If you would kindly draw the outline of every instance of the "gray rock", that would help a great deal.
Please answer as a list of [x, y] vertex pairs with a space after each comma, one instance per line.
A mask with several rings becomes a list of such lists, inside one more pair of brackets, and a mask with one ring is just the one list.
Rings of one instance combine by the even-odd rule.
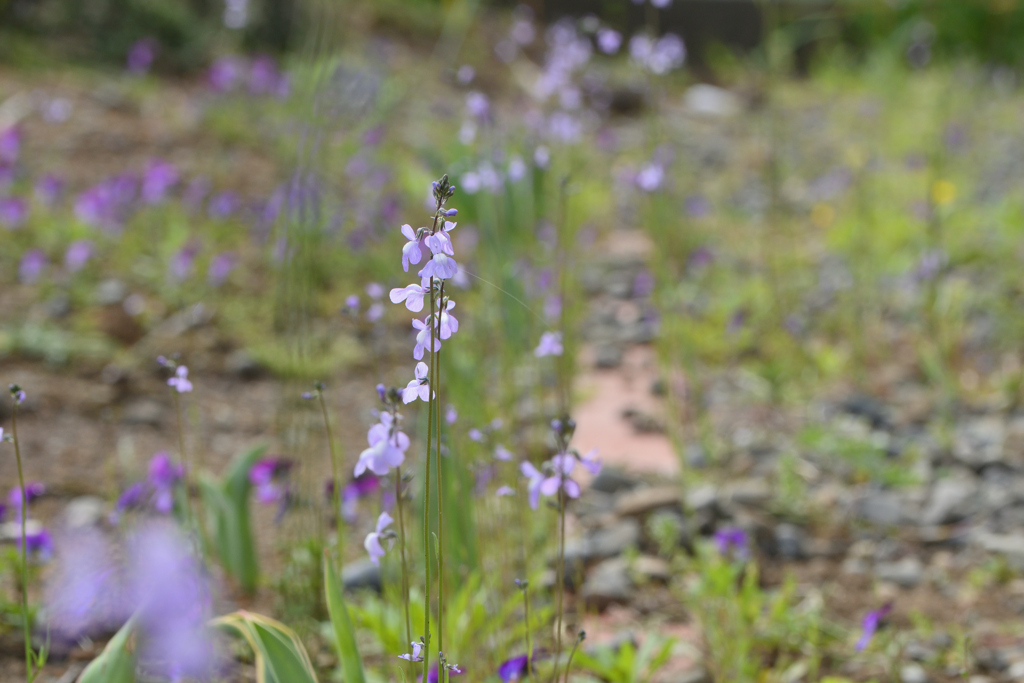
[[126, 286], [121, 281], [114, 279], [109, 279], [100, 283], [97, 287], [95, 294], [96, 303], [102, 306], [121, 303], [126, 297], [128, 292]]
[[640, 541], [640, 524], [635, 518], [624, 518], [610, 526], [599, 529], [590, 536], [590, 545], [594, 557], [601, 558], [616, 556], [621, 554], [631, 547], [636, 547]]
[[706, 467], [708, 463], [706, 454], [704, 448], [698, 444], [689, 444], [685, 447], [684, 454], [685, 459], [688, 466], [695, 469], [702, 469]]
[[607, 343], [597, 346], [595, 353], [595, 365], [599, 368], [614, 368], [619, 366], [622, 361], [623, 352], [622, 347], [616, 344]]
[[380, 568], [368, 559], [362, 559], [348, 564], [343, 567], [341, 579], [345, 591], [372, 590], [381, 593], [381, 577]]
[[[21, 526], [20, 522], [10, 521], [0, 525], [0, 542], [18, 542], [21, 536]], [[25, 530], [27, 535], [38, 534], [44, 528], [39, 521], [32, 519], [26, 519], [25, 524]]]
[[733, 116], [741, 110], [741, 104], [739, 98], [730, 91], [708, 84], [696, 84], [687, 89], [683, 99], [685, 108], [692, 113], [713, 118]]
[[921, 523], [928, 525], [952, 523], [963, 519], [977, 506], [978, 498], [978, 486], [970, 475], [944, 479], [935, 483], [927, 506], [921, 516]]
[[592, 481], [590, 488], [591, 490], [610, 494], [620, 493], [619, 492], [633, 489], [639, 484], [638, 480], [619, 468], [609, 466], [605, 466]]
[[774, 531], [776, 551], [781, 558], [788, 560], [796, 560], [806, 558], [805, 541], [805, 535], [802, 529], [794, 524], [787, 523], [783, 523], [776, 526]]
[[903, 654], [909, 659], [916, 662], [926, 662], [933, 659], [937, 654], [934, 648], [926, 644], [916, 640], [912, 640], [906, 644]]
[[81, 496], [71, 500], [67, 505], [64, 511], [65, 525], [70, 529], [79, 529], [98, 525], [104, 519], [107, 506], [104, 500], [95, 496]]
[[46, 313], [49, 317], [59, 319], [68, 315], [71, 311], [71, 302], [67, 295], [63, 294], [58, 294], [46, 301], [45, 306]]
[[621, 516], [641, 516], [660, 508], [681, 508], [681, 502], [680, 489], [675, 486], [664, 486], [660, 487], [642, 488], [621, 494], [617, 497], [615, 512]]
[[906, 664], [900, 668], [900, 677], [901, 683], [927, 683], [930, 679], [926, 671], [918, 664]]
[[614, 498], [611, 494], [591, 489], [573, 504], [573, 511], [576, 516], [582, 518], [596, 518], [611, 513], [614, 507]]
[[875, 573], [878, 579], [885, 582], [893, 583], [904, 588], [913, 588], [920, 583], [924, 575], [924, 567], [920, 560], [915, 557], [909, 557], [893, 562], [881, 562], [876, 565]]
[[718, 491], [712, 484], [703, 484], [689, 491], [686, 496], [686, 507], [695, 513], [714, 513], [718, 511]]
[[855, 509], [858, 517], [870, 523], [882, 526], [895, 526], [904, 521], [904, 504], [900, 495], [892, 491], [874, 491], [866, 494], [857, 502]]
[[983, 417], [971, 420], [957, 427], [954, 437], [952, 452], [955, 459], [970, 467], [978, 469], [986, 465], [1000, 462], [1003, 457], [1006, 434], [1005, 422], [1000, 417]]
[[1024, 660], [1019, 660], [1010, 664], [1006, 671], [1006, 676], [1013, 681], [1019, 681], [1024, 680]]
[[765, 505], [771, 498], [771, 488], [766, 481], [759, 479], [745, 479], [733, 483], [723, 488], [723, 497], [730, 502], [745, 506], [751, 506], [755, 507]]
[[250, 353], [243, 349], [239, 349], [230, 353], [225, 360], [225, 369], [228, 373], [236, 376], [244, 380], [251, 380], [259, 378], [264, 372], [264, 368], [254, 359]]
[[163, 405], [152, 399], [138, 399], [126, 405], [122, 413], [122, 420], [127, 424], [140, 425], [159, 426], [168, 410]]
[[669, 563], [663, 559], [658, 557], [647, 555], [641, 555], [633, 560], [630, 566], [630, 570], [637, 576], [646, 581], [654, 581], [662, 583], [667, 583], [671, 577], [671, 569]]
[[1004, 556], [1009, 563], [1018, 569], [1024, 571], [1024, 534], [1020, 533], [1008, 534], [996, 534], [983, 532], [977, 536], [977, 543], [986, 551]]
[[602, 608], [614, 603], [622, 603], [629, 602], [635, 591], [630, 575], [626, 558], [616, 557], [602, 562], [597, 565], [589, 572], [580, 592], [586, 602]]
[[706, 670], [701, 667], [690, 669], [677, 675], [672, 679], [674, 683], [712, 683], [712, 679]]

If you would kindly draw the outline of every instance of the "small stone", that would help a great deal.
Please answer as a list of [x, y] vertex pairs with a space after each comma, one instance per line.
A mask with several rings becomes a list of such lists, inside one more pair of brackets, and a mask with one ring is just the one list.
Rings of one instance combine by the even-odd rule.
[[1006, 676], [1013, 681], [1019, 681], [1024, 680], [1024, 660], [1017, 660], [1019, 661], [1012, 662], [1006, 671]]
[[868, 493], [856, 503], [856, 513], [860, 518], [870, 523], [882, 526], [894, 526], [900, 524], [904, 519], [902, 498], [896, 492], [888, 491], [873, 491]]
[[900, 672], [900, 679], [902, 683], [926, 683], [930, 680], [928, 675], [924, 668], [917, 664], [908, 664], [901, 667]]
[[868, 421], [873, 429], [886, 429], [889, 425], [889, 412], [885, 404], [873, 397], [865, 394], [854, 394], [843, 401], [840, 406], [844, 412], [863, 418]]
[[912, 588], [918, 585], [923, 578], [924, 569], [920, 560], [915, 557], [908, 557], [894, 562], [881, 562], [876, 565], [875, 573], [879, 580], [892, 583], [904, 588]]
[[681, 504], [680, 489], [675, 486], [664, 486], [660, 487], [643, 488], [620, 494], [616, 503], [615, 512], [621, 516], [641, 516], [656, 509], [673, 507], [680, 508]]
[[912, 640], [906, 644], [904, 651], [904, 655], [911, 660], [918, 662], [926, 662], [934, 658], [937, 655], [935, 649], [925, 644], [915, 640]]
[[639, 484], [638, 480], [628, 474], [622, 469], [611, 466], [605, 466], [592, 481], [590, 487], [591, 491], [596, 491], [611, 494], [633, 489]]
[[1019, 533], [1005, 534], [981, 533], [977, 538], [978, 544], [988, 552], [1004, 556], [1009, 563], [1017, 569], [1024, 571], [1024, 534]]
[[629, 575], [628, 564], [625, 558], [617, 557], [602, 562], [595, 566], [589, 573], [581, 589], [581, 594], [585, 601], [602, 609], [612, 603], [624, 603], [629, 601], [634, 593], [634, 587]]
[[997, 417], [984, 417], [975, 419], [957, 428], [954, 437], [952, 452], [955, 459], [970, 467], [978, 469], [984, 466], [1002, 461], [1006, 434], [1006, 427], [1004, 421]]
[[722, 88], [708, 84], [696, 84], [687, 89], [683, 99], [685, 107], [691, 112], [698, 115], [717, 118], [733, 116], [740, 111], [740, 102], [738, 97], [731, 92]]
[[66, 294], [58, 294], [46, 301], [45, 306], [46, 312], [49, 317], [57, 319], [66, 317], [71, 311], [71, 305], [70, 300]]
[[164, 416], [167, 411], [163, 405], [151, 399], [139, 399], [126, 405], [122, 414], [122, 420], [127, 424], [156, 426], [160, 425]]
[[684, 450], [684, 456], [688, 466], [695, 469], [704, 469], [708, 464], [705, 450], [700, 444], [688, 444]]
[[690, 669], [677, 675], [672, 679], [674, 683], [712, 683], [712, 679], [706, 670], [701, 667]]
[[605, 369], [618, 367], [622, 363], [623, 350], [619, 345], [613, 344], [602, 344], [596, 348], [595, 355], [595, 363], [596, 367]]
[[666, 583], [671, 577], [671, 570], [669, 564], [663, 559], [658, 557], [646, 555], [641, 555], [633, 560], [630, 567], [633, 572], [644, 580]]
[[794, 524], [787, 523], [783, 523], [776, 526], [774, 531], [775, 541], [775, 548], [778, 555], [785, 560], [794, 560], [803, 559], [806, 555], [804, 544], [804, 533], [802, 529]]
[[97, 287], [95, 295], [96, 303], [102, 306], [115, 304], [119, 304], [127, 297], [127, 288], [121, 281], [114, 279], [109, 279], [100, 283]]
[[341, 578], [344, 590], [348, 591], [369, 590], [379, 593], [381, 592], [381, 579], [380, 568], [368, 559], [362, 559], [348, 564], [343, 567]]
[[695, 513], [707, 512], [712, 513], [717, 512], [718, 491], [712, 484], [703, 484], [689, 491], [686, 496], [686, 507]]
[[977, 506], [978, 487], [969, 474], [961, 477], [942, 479], [935, 483], [928, 505], [921, 515], [921, 522], [926, 525], [945, 524], [956, 522], [961, 520], [972, 512], [973, 508]]
[[79, 529], [98, 525], [104, 518], [107, 505], [102, 499], [95, 496], [80, 496], [70, 501], [64, 510], [65, 524], [70, 529]]
[[640, 540], [640, 524], [635, 518], [625, 518], [610, 526], [597, 530], [590, 538], [590, 545], [594, 557], [601, 558], [616, 556], [621, 554], [631, 547], [636, 547]]
[[264, 369], [249, 352], [243, 349], [239, 349], [230, 353], [225, 360], [225, 369], [228, 373], [236, 376], [244, 380], [253, 380], [258, 378], [263, 374]]
[[859, 576], [867, 574], [869, 570], [867, 562], [860, 558], [852, 557], [848, 557], [843, 562], [841, 566], [841, 571], [843, 574]]
[[580, 518], [592, 518], [596, 519], [607, 514], [611, 513], [614, 508], [614, 497], [610, 494], [595, 490], [591, 487], [582, 497], [575, 501], [573, 508], [574, 514]]
[[745, 506], [762, 506], [771, 500], [772, 494], [771, 489], [766, 481], [759, 479], [747, 479], [732, 483], [723, 489], [723, 497], [730, 502]]

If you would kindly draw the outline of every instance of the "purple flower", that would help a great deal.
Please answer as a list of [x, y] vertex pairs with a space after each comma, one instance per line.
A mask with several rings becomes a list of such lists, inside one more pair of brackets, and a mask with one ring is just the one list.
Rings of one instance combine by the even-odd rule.
[[21, 228], [27, 220], [29, 212], [29, 205], [24, 199], [17, 197], [0, 197], [0, 225], [9, 230], [15, 230]]
[[208, 207], [208, 213], [213, 218], [227, 218], [237, 211], [239, 204], [238, 196], [233, 191], [224, 191], [212, 197]]
[[281, 502], [288, 494], [287, 484], [282, 485], [280, 480], [286, 477], [293, 465], [292, 461], [282, 457], [268, 457], [258, 460], [250, 469], [248, 475], [249, 481], [256, 489], [256, 496], [258, 501], [265, 504]]
[[891, 611], [893, 606], [891, 602], [887, 602], [881, 608], [868, 612], [863, 619], [861, 635], [855, 646], [855, 650], [859, 652], [863, 651], [867, 647], [878, 628], [881, 622]]
[[237, 259], [234, 253], [230, 252], [224, 252], [215, 256], [211, 261], [209, 266], [207, 275], [209, 284], [214, 287], [222, 286], [236, 265]]
[[732, 555], [738, 559], [745, 559], [749, 556], [748, 537], [747, 532], [741, 528], [737, 527], [726, 527], [716, 531], [713, 537], [718, 553], [724, 557]]
[[82, 269], [92, 256], [92, 243], [87, 240], [77, 240], [68, 246], [68, 250], [65, 254], [65, 266], [69, 272], [77, 272]]
[[125, 489], [119, 497], [115, 505], [115, 509], [110, 516], [110, 520], [112, 524], [116, 524], [124, 512], [141, 507], [144, 501], [147, 491], [146, 485], [142, 482], [136, 482]]
[[458, 413], [455, 407], [449, 404], [446, 409], [445, 417], [447, 424], [452, 425], [457, 421], [458, 417]]
[[159, 204], [165, 199], [167, 192], [179, 182], [179, 174], [176, 167], [172, 164], [155, 158], [155, 160], [150, 161], [143, 175], [141, 190], [141, 199], [148, 204]]
[[174, 487], [184, 476], [183, 466], [173, 464], [166, 452], [161, 451], [155, 454], [150, 463], [147, 478], [148, 483], [153, 492], [152, 500], [154, 509], [161, 514], [168, 514], [172, 511], [174, 504]]
[[540, 491], [541, 486], [545, 479], [543, 474], [530, 462], [525, 461], [520, 464], [520, 469], [523, 475], [529, 479], [528, 488], [529, 503], [531, 508], [535, 510], [538, 508]]
[[177, 251], [170, 260], [169, 265], [169, 274], [172, 280], [176, 282], [182, 282], [187, 279], [192, 272], [195, 259], [199, 250], [199, 245], [194, 242], [190, 242]]
[[[54, 545], [52, 537], [49, 531], [42, 526], [37, 529], [31, 529], [27, 530], [25, 536], [26, 550], [28, 554], [38, 561], [45, 562], [49, 560], [52, 556], [54, 551]], [[16, 536], [16, 544], [18, 549], [21, 550], [21, 534]]]
[[131, 72], [139, 75], [147, 73], [151, 67], [157, 54], [158, 48], [158, 44], [156, 40], [150, 37], [146, 37], [135, 42], [131, 47], [128, 53], [126, 63], [127, 69]]
[[513, 460], [514, 456], [512, 452], [507, 449], [501, 444], [497, 444], [495, 448], [494, 455], [494, 459], [501, 461], [506, 461], [505, 462]]
[[416, 360], [421, 360], [425, 351], [436, 351], [441, 349], [441, 342], [433, 333], [432, 325], [428, 324], [430, 320], [429, 315], [426, 321], [422, 321], [413, 318], [412, 325], [417, 331], [413, 355]]
[[[414, 231], [408, 223], [401, 226], [401, 231], [408, 241], [403, 247], [402, 252], [402, 259], [403, 269], [408, 273], [409, 264], [418, 264], [422, 257], [421, 245], [422, 241], [419, 231]], [[425, 229], [421, 228], [420, 231]]]
[[644, 167], [637, 175], [635, 179], [636, 186], [643, 191], [649, 193], [658, 190], [662, 185], [664, 181], [664, 170], [662, 166], [658, 164], [652, 163]]
[[423, 362], [418, 362], [414, 371], [415, 378], [409, 382], [407, 386], [402, 392], [402, 397], [403, 403], [407, 404], [412, 402], [419, 398], [425, 402], [429, 402], [431, 396], [430, 385], [428, 377], [429, 371], [427, 364]]
[[14, 125], [0, 131], [0, 163], [7, 164], [13, 164], [17, 162], [19, 156], [21, 137], [19, 129]]
[[345, 307], [350, 315], [356, 315], [359, 313], [360, 301], [359, 296], [355, 294], [348, 296], [345, 301]]
[[445, 305], [440, 314], [439, 331], [441, 340], [448, 339], [458, 331], [459, 325], [458, 320], [450, 312], [457, 303], [451, 300], [447, 300]]
[[395, 288], [390, 291], [390, 299], [393, 303], [397, 304], [404, 301], [407, 309], [413, 312], [419, 312], [423, 310], [424, 298], [429, 290], [429, 283], [425, 282], [421, 285], [411, 284], [403, 288]]
[[366, 317], [369, 322], [376, 322], [382, 318], [385, 310], [383, 304], [374, 301], [367, 310]]
[[705, 196], [698, 194], [688, 196], [685, 200], [684, 206], [688, 215], [695, 218], [699, 218], [707, 215], [711, 209], [711, 204]]
[[509, 496], [515, 495], [515, 490], [509, 486], [503, 485], [496, 490], [495, 494], [500, 497]]
[[412, 651], [413, 652], [397, 656], [397, 657], [412, 662], [424, 661], [421, 653], [423, 645], [419, 642], [411, 641]]
[[[428, 672], [427, 677], [427, 683], [438, 683], [439, 680], [438, 665], [434, 664]], [[448, 676], [455, 676], [463, 674], [465, 672], [456, 665], [446, 665], [448, 670]], [[422, 682], [422, 676], [419, 676], [417, 680]]]
[[237, 84], [241, 76], [242, 66], [239, 59], [232, 57], [222, 57], [214, 62], [210, 68], [208, 76], [208, 81], [211, 88], [216, 91], [223, 93], [233, 89]]
[[653, 275], [648, 270], [643, 270], [637, 274], [634, 280], [632, 289], [634, 298], [646, 298], [650, 296], [653, 291], [655, 283]]
[[580, 486], [570, 476], [576, 464], [576, 459], [572, 454], [562, 453], [554, 456], [550, 462], [553, 468], [554, 474], [542, 481], [539, 487], [540, 493], [546, 496], [555, 496], [561, 488], [569, 498], [578, 498], [580, 494]]
[[120, 230], [131, 204], [135, 197], [136, 187], [136, 179], [131, 174], [125, 174], [109, 178], [88, 189], [76, 198], [74, 210], [77, 218], [88, 225], [112, 232]]
[[386, 527], [390, 525], [394, 520], [387, 512], [382, 512], [378, 519], [375, 531], [367, 535], [364, 541], [364, 547], [367, 551], [371, 560], [375, 565], [379, 565], [379, 559], [385, 555], [386, 553], [380, 542], [383, 533]]
[[542, 334], [540, 341], [534, 352], [535, 357], [556, 356], [561, 356], [563, 352], [562, 337], [560, 332], [554, 331], [552, 332], [546, 332]]
[[393, 417], [390, 413], [385, 412], [381, 414], [379, 423], [370, 428], [367, 436], [369, 447], [361, 453], [353, 474], [358, 477], [368, 470], [379, 476], [386, 475], [391, 468], [400, 466], [404, 462], [405, 452], [408, 448], [410, 443], [408, 436], [403, 432], [398, 430]]
[[63, 191], [64, 185], [63, 181], [51, 174], [47, 174], [38, 180], [35, 185], [34, 194], [38, 201], [47, 206], [51, 206], [57, 203]]
[[609, 28], [602, 28], [597, 31], [596, 38], [596, 42], [599, 50], [605, 54], [611, 55], [617, 53], [622, 43], [622, 36], [619, 32]]
[[266, 55], [262, 55], [255, 58], [252, 63], [249, 71], [248, 86], [250, 94], [261, 95], [273, 92], [277, 85], [279, 78], [279, 74], [277, 66], [272, 57]]
[[482, 121], [488, 118], [490, 111], [490, 102], [486, 95], [477, 91], [472, 91], [467, 94], [465, 102], [466, 110], [469, 116]]
[[[359, 500], [372, 494], [380, 489], [380, 479], [372, 473], [365, 473], [346, 485], [342, 490], [341, 503], [341, 515], [346, 522], [351, 523], [356, 519]], [[329, 482], [328, 495], [333, 496], [333, 482]]]
[[188, 369], [185, 365], [180, 365], [176, 368], [174, 376], [167, 380], [167, 384], [173, 388], [179, 393], [187, 393], [192, 391], [193, 387], [192, 383], [188, 379]]
[[433, 257], [418, 274], [421, 279], [428, 279], [432, 277], [444, 280], [450, 279], [455, 276], [458, 270], [458, 265], [454, 258], [453, 258], [439, 249], [435, 251], [432, 245]]
[[184, 678], [209, 679], [213, 662], [213, 641], [207, 623], [211, 615], [212, 597], [207, 577], [200, 563], [191, 553], [192, 543], [182, 536], [173, 525], [167, 522], [152, 522], [137, 530], [129, 545], [129, 577], [127, 590], [144, 635], [140, 640], [139, 654], [145, 668], [159, 675], [178, 680]]
[[185, 188], [182, 199], [191, 212], [198, 211], [203, 201], [210, 190], [211, 184], [208, 178], [200, 176], [193, 179]]
[[471, 428], [468, 432], [468, 436], [473, 442], [483, 443], [485, 438], [483, 434], [479, 429], [475, 428]]
[[511, 683], [523, 679], [527, 674], [529, 663], [529, 656], [525, 654], [507, 660], [500, 665], [497, 672], [503, 683]]
[[602, 463], [596, 459], [598, 449], [595, 448], [580, 456], [579, 457], [580, 464], [593, 476], [597, 476], [600, 472], [602, 467]]
[[38, 281], [46, 267], [48, 262], [45, 253], [39, 249], [31, 249], [24, 254], [19, 265], [19, 278], [22, 283], [27, 284], [33, 284]]
[[[46, 489], [45, 485], [41, 482], [29, 482], [25, 487], [25, 509], [27, 514], [29, 504], [43, 495]], [[20, 487], [15, 486], [9, 491], [8, 498], [8, 505], [13, 510], [15, 517], [15, 521], [21, 521], [21, 515], [22, 497]]]
[[56, 553], [56, 567], [47, 582], [45, 598], [48, 629], [55, 638], [71, 644], [82, 638], [112, 632], [129, 617], [130, 611], [122, 589], [120, 571], [113, 559], [117, 553], [101, 531], [94, 528], [81, 528], [60, 538], [59, 548]]

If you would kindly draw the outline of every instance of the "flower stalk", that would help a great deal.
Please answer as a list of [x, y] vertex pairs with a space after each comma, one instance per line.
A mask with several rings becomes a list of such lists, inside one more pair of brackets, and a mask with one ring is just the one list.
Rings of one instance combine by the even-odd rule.
[[24, 481], [23, 466], [17, 432], [17, 420], [19, 404], [24, 400], [24, 393], [17, 384], [11, 384], [10, 390], [14, 403], [12, 413], [12, 438], [17, 464], [18, 482], [20, 493], [20, 537], [19, 570], [20, 578], [23, 631], [25, 646], [26, 680], [30, 682], [35, 679], [34, 670], [34, 654], [32, 650], [30, 616], [28, 606], [28, 584], [27, 561], [28, 548], [27, 541], [27, 507], [28, 497]]

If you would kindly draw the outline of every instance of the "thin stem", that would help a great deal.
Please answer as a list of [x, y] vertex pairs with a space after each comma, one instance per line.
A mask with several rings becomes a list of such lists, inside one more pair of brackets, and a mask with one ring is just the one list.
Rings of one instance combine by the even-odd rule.
[[12, 439], [14, 444], [17, 466], [19, 486], [21, 498], [20, 503], [20, 533], [21, 537], [20, 558], [20, 573], [23, 625], [25, 645], [26, 680], [31, 682], [34, 678], [33, 674], [30, 621], [28, 608], [27, 541], [27, 494], [24, 479], [22, 462], [17, 432], [18, 403], [15, 401], [12, 414]]
[[322, 412], [329, 449], [333, 482], [332, 500], [333, 514], [337, 516], [336, 531], [336, 561], [340, 572], [343, 565], [343, 538], [341, 512], [341, 497], [340, 460], [336, 447], [323, 393], [323, 388], [318, 386], [317, 394]]
[[192, 473], [185, 446], [184, 431], [184, 422], [180, 394], [175, 389], [172, 394], [174, 399], [177, 421], [177, 432], [181, 464], [184, 471], [185, 481], [185, 509], [187, 526], [193, 527], [193, 531], [199, 532], [199, 527], [192, 508], [191, 493], [193, 488]]
[[528, 592], [528, 587], [523, 587], [522, 592], [524, 601], [525, 623], [527, 651], [527, 673], [530, 680], [534, 681], [533, 666], [533, 651], [531, 635], [531, 631], [530, 614]]
[[558, 561], [556, 575], [557, 587], [557, 614], [556, 637], [556, 648], [553, 671], [553, 681], [557, 681], [558, 673], [558, 662], [562, 648], [562, 632], [564, 597], [565, 567], [564, 563], [565, 545], [565, 503], [563, 489], [560, 485], [558, 495], [560, 522]]
[[576, 640], [572, 649], [566, 665], [565, 672], [564, 682], [567, 683], [572, 661], [580, 643], [584, 640], [586, 636], [584, 631], [581, 630]]
[[[430, 488], [431, 470], [430, 472], [432, 438], [433, 434], [435, 402], [432, 394], [431, 399], [428, 403], [428, 426], [426, 446], [426, 452], [423, 527], [424, 566], [425, 576], [424, 613], [423, 677], [423, 681], [428, 681], [430, 650], [430, 633], [429, 629], [431, 584], [430, 579], [430, 540], [429, 536]], [[435, 278], [431, 277], [429, 294], [431, 311], [431, 317], [434, 313], [435, 305], [433, 291]], [[430, 364], [434, 365], [434, 341], [431, 335], [429, 339], [430, 349]], [[433, 366], [430, 370], [430, 377], [434, 377], [434, 371]], [[434, 334], [431, 328], [430, 335]]]
[[406, 628], [406, 641], [412, 643], [409, 597], [409, 585], [408, 568], [406, 556], [406, 540], [405, 533], [402, 477], [400, 465], [396, 470], [396, 499], [399, 527], [399, 539], [402, 574], [402, 589]]
[[[435, 353], [435, 368], [431, 378], [434, 400], [437, 405], [435, 410], [436, 430], [435, 436], [436, 442], [435, 457], [437, 484], [438, 568], [438, 650], [443, 652], [443, 641], [444, 631], [443, 626], [444, 604], [444, 567], [443, 560], [444, 542], [443, 499], [440, 439], [440, 393], [441, 353], [439, 347]], [[444, 282], [441, 281], [438, 296], [439, 307], [443, 310], [444, 302]], [[440, 339], [440, 309], [435, 320], [437, 328], [437, 338]]]

